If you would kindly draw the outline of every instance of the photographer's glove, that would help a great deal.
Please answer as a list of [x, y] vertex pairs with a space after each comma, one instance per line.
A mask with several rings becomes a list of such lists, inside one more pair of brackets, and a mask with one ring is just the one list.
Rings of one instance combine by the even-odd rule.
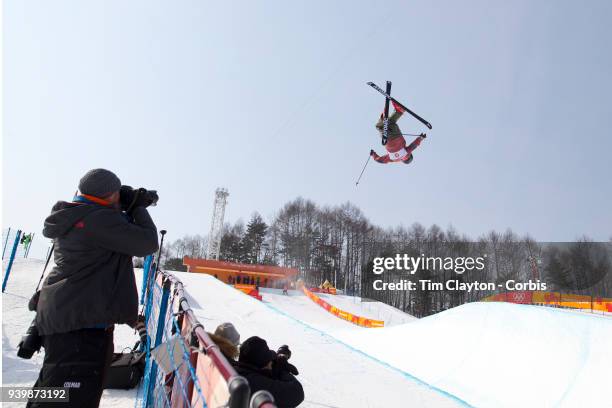
[[139, 188], [136, 200], [133, 208], [140, 207], [148, 207], [157, 203], [159, 197], [156, 191], [152, 190], [147, 190], [143, 188]]

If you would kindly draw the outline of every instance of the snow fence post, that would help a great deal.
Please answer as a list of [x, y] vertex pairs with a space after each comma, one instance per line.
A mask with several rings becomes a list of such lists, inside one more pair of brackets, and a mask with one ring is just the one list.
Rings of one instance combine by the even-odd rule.
[[7, 234], [3, 248], [2, 259], [4, 259], [4, 257], [8, 241], [10, 236], [11, 229], [9, 226]]
[[141, 291], [140, 304], [143, 305], [144, 303], [145, 298], [145, 294], [147, 290], [149, 273], [152, 262], [153, 255], [149, 255], [145, 257], [145, 258], [143, 266], [143, 278], [142, 282]]
[[2, 286], [2, 292], [4, 293], [12, 266], [16, 253], [20, 238], [21, 232], [21, 230], [17, 230], [17, 232], [13, 246], [11, 254], [7, 268], [5, 274]]
[[30, 239], [25, 250], [24, 258], [27, 258], [29, 254], [30, 249], [34, 239], [35, 233], [32, 233], [30, 237]]
[[[158, 321], [154, 344], [152, 348], [153, 349], [161, 344], [163, 337], [164, 328], [166, 317], [171, 283], [170, 279], [164, 277], [162, 285], [163, 291], [159, 311]], [[158, 368], [155, 360], [151, 358], [151, 368], [149, 374], [149, 389], [146, 390], [144, 407], [148, 407], [155, 402], [154, 399], [154, 391], [156, 384], [156, 380]], [[162, 383], [160, 388], [164, 388]]]
[[32, 233], [32, 238], [28, 247], [27, 255], [29, 258], [29, 253], [32, 245], [34, 241], [35, 233]]

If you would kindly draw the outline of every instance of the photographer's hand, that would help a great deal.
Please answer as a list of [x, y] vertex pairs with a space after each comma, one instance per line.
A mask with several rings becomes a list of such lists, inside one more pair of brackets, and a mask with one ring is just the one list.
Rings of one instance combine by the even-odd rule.
[[152, 190], [147, 190], [143, 188], [139, 188], [137, 196], [135, 202], [133, 205], [134, 208], [139, 207], [145, 207], [145, 208], [157, 203], [159, 197], [156, 191]]
[[300, 373], [295, 366], [289, 363], [284, 355], [279, 354], [272, 363], [272, 372], [275, 378], [278, 378], [282, 372], [288, 372], [294, 375], [298, 375]]

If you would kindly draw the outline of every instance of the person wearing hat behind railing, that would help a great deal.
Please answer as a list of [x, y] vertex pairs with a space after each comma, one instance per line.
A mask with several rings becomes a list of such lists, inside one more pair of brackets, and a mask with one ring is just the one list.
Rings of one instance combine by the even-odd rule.
[[218, 347], [229, 362], [233, 364], [238, 357], [239, 354], [240, 336], [238, 332], [232, 323], [227, 322], [219, 325], [216, 329], [214, 333], [208, 333], [209, 336]]
[[[44, 223], [43, 236], [53, 239], [55, 266], [45, 280], [40, 291], [32, 298], [31, 307], [37, 311], [35, 321], [19, 347], [19, 355], [29, 359], [40, 345], [45, 349], [44, 361], [34, 387], [68, 387], [68, 401], [56, 404], [65, 408], [75, 407], [82, 408], [98, 407], [103, 390], [103, 381], [113, 354], [113, 329], [115, 324], [127, 324], [138, 329], [141, 336], [144, 328], [138, 321], [138, 296], [132, 261], [133, 256], [143, 257], [158, 250], [157, 230], [146, 208], [157, 201], [156, 193], [141, 189], [137, 191], [122, 185], [120, 179], [111, 171], [104, 169], [92, 169], [80, 179], [77, 194], [71, 202], [58, 201]], [[30, 400], [27, 407], [50, 406], [46, 402]], [[38, 341], [32, 343], [34, 336]]]
[[292, 408], [298, 406], [304, 399], [304, 391], [302, 386], [295, 376], [298, 374], [297, 369], [287, 361], [291, 354], [287, 346], [282, 346], [278, 353], [269, 349], [266, 341], [254, 335], [241, 343], [239, 359], [234, 365], [238, 374], [246, 378], [252, 394], [262, 390], [270, 391], [278, 408]]

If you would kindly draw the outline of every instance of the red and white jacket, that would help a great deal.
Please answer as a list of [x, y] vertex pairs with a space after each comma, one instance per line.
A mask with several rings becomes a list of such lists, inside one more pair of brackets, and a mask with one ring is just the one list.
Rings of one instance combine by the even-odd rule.
[[406, 142], [403, 136], [402, 136], [389, 139], [385, 147], [388, 153], [380, 157], [376, 152], [372, 151], [372, 156], [374, 160], [380, 163], [401, 162], [409, 159], [412, 153], [420, 144], [422, 139], [421, 137], [417, 137], [410, 145], [406, 146]]

